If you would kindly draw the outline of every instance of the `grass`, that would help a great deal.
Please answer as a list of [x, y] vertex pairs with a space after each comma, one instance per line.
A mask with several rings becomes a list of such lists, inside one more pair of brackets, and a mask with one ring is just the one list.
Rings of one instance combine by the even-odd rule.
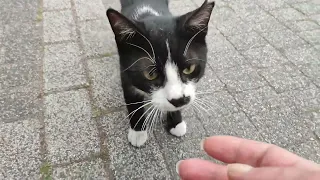
[[43, 164], [40, 169], [40, 173], [44, 178], [46, 180], [50, 180], [52, 179], [51, 175], [52, 171], [52, 167], [51, 164], [50, 164], [47, 162]]

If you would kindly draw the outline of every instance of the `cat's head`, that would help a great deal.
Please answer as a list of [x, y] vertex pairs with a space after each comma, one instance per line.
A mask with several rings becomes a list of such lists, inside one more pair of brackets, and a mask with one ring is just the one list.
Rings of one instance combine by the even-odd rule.
[[114, 32], [119, 54], [122, 78], [133, 86], [133, 90], [144, 95], [149, 98], [154, 106], [163, 111], [176, 111], [181, 109], [192, 103], [195, 99], [196, 93], [196, 84], [203, 75], [205, 70], [207, 58], [207, 52], [206, 37], [211, 13], [214, 6], [214, 2], [209, 3], [205, 1], [202, 6], [195, 10], [186, 14], [177, 17], [167, 16], [155, 16], [146, 18], [142, 21], [134, 21], [130, 20], [117, 11], [112, 9], [108, 9], [107, 15], [113, 31]]

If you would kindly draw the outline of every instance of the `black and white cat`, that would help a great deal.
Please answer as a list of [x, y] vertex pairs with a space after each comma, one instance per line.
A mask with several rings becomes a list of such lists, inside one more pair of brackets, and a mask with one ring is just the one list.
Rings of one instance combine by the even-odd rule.
[[144, 144], [148, 137], [147, 129], [152, 125], [155, 118], [165, 114], [169, 132], [176, 136], [183, 136], [186, 132], [186, 124], [182, 119], [180, 110], [188, 106], [195, 100], [196, 92], [196, 84], [203, 75], [205, 71], [207, 55], [206, 37], [211, 13], [214, 6], [214, 2], [208, 3], [207, 0], [198, 9], [180, 16], [173, 16], [169, 11], [168, 4], [168, 0], [121, 0], [121, 13], [111, 8], [107, 9], [107, 16], [114, 33], [120, 59], [121, 81], [131, 127], [128, 134], [128, 140], [134, 146], [138, 147]]

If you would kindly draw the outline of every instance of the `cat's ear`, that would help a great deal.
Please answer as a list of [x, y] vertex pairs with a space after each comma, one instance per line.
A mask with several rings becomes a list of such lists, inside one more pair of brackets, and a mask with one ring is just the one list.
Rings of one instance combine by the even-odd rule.
[[215, 2], [210, 2], [209, 4], [207, 0], [205, 0], [205, 2], [199, 8], [180, 17], [181, 18], [183, 19], [183, 25], [186, 30], [197, 31], [206, 29], [208, 25], [212, 11], [215, 5]]
[[134, 36], [138, 30], [135, 24], [119, 12], [111, 8], [109, 8], [106, 13], [109, 20], [109, 22], [113, 31], [115, 35], [116, 39], [120, 40], [127, 39]]

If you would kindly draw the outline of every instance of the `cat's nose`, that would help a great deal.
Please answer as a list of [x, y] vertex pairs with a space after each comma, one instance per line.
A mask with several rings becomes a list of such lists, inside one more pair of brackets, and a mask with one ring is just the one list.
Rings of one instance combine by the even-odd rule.
[[190, 101], [190, 96], [184, 96], [178, 99], [175, 99], [169, 100], [170, 103], [176, 107], [180, 107], [189, 103]]

